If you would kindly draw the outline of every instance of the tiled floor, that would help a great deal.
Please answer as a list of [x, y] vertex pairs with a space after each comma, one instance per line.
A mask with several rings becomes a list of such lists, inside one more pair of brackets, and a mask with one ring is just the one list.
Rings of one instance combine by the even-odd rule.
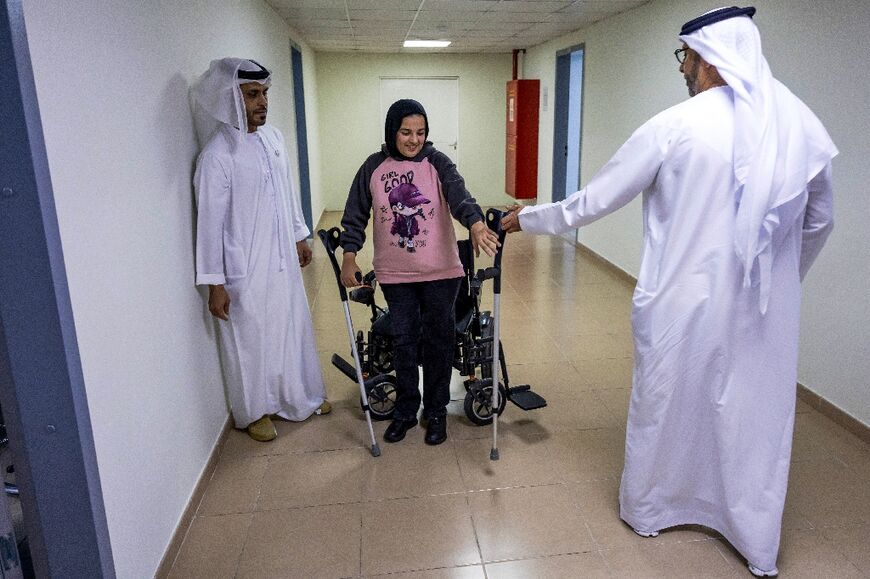
[[[392, 445], [380, 442], [382, 457], [372, 458], [354, 384], [328, 364], [333, 351], [348, 355], [346, 330], [334, 278], [322, 246], [317, 244], [314, 263], [303, 271], [333, 413], [298, 423], [280, 422], [278, 440], [257, 444], [240, 431], [230, 431], [217, 466], [170, 574], [177, 578], [292, 578], [376, 576], [430, 578], [649, 577], [749, 577], [740, 557], [716, 534], [693, 528], [669, 530], [655, 539], [640, 539], [619, 521], [617, 503], [630, 384], [632, 347], [629, 323], [631, 288], [560, 238], [510, 236], [505, 252], [502, 303], [503, 340], [513, 383], [529, 383], [549, 400], [549, 407], [527, 413], [509, 404], [500, 422], [500, 462], [489, 461], [491, 429], [472, 426], [462, 412], [462, 385], [453, 389], [448, 442], [435, 448], [422, 444], [423, 428], [411, 430], [404, 442]], [[779, 562], [781, 577], [870, 577], [870, 448], [807, 405], [799, 403], [791, 480]], [[367, 328], [365, 308], [353, 303], [356, 324]], [[320, 226], [336, 225], [338, 214], [327, 214]], [[379, 439], [387, 423], [374, 423]], [[371, 263], [365, 251], [359, 261]]]

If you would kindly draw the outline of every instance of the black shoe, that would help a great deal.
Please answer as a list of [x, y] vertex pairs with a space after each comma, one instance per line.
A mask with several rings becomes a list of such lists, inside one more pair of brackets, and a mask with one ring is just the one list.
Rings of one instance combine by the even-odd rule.
[[416, 417], [408, 420], [400, 419], [393, 419], [391, 423], [387, 428], [383, 437], [386, 442], [392, 443], [401, 441], [405, 436], [406, 432], [418, 424]]
[[428, 418], [425, 439], [425, 443], [431, 445], [438, 445], [444, 442], [447, 438], [447, 416], [432, 416]]

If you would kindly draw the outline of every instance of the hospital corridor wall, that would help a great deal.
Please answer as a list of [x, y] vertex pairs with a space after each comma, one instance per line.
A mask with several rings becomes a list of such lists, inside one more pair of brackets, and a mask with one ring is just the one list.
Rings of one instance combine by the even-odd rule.
[[127, 2], [23, 0], [24, 13], [66, 268], [116, 574], [120, 578], [146, 578], [154, 575], [229, 417], [212, 320], [204, 306], [205, 291], [194, 287], [194, 206], [192, 176], [198, 147], [191, 116], [189, 87], [215, 57], [235, 56], [252, 57], [275, 71], [268, 119], [286, 134], [291, 158], [296, 159], [290, 40], [302, 48], [315, 222], [322, 211], [317, 141], [314, 54], [264, 1], [214, 2]]

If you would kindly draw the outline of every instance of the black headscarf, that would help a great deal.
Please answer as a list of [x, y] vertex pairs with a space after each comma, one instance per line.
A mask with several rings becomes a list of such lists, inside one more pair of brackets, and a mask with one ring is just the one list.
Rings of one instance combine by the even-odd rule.
[[402, 156], [396, 147], [396, 138], [403, 119], [407, 116], [420, 114], [424, 117], [427, 138], [429, 132], [428, 119], [424, 107], [417, 101], [410, 99], [402, 99], [393, 103], [390, 107], [387, 113], [385, 123], [385, 144], [391, 156], [401, 158]]

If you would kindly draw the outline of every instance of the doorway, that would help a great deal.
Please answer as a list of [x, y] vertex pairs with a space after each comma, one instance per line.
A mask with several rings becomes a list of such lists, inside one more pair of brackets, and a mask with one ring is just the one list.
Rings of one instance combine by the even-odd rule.
[[556, 52], [556, 72], [554, 106], [554, 128], [552, 198], [553, 202], [561, 201], [579, 189], [582, 135], [583, 78], [584, 70], [584, 45], [578, 45]]
[[291, 62], [293, 85], [294, 105], [297, 148], [297, 156], [300, 184], [300, 199], [305, 223], [310, 232], [314, 232], [313, 225], [309, 165], [307, 130], [305, 111], [304, 80], [303, 75], [302, 54], [298, 46], [291, 42]]
[[0, 122], [4, 132], [0, 144], [0, 343], [0, 403], [9, 445], [2, 449], [11, 453], [15, 488], [5, 487], [2, 497], [14, 496], [22, 513], [21, 538], [6, 525], [0, 538], [0, 557], [3, 576], [72, 577], [114, 578], [115, 574], [73, 316], [30, 57], [21, 0], [0, 0], [0, 97]]
[[[429, 125], [431, 129], [428, 140], [432, 141], [436, 149], [446, 154], [459, 168], [461, 162], [459, 135], [459, 77], [380, 77], [380, 127], [383, 127], [383, 121], [391, 104], [400, 99], [414, 99], [421, 103], [426, 111]], [[384, 136], [382, 130], [378, 135], [378, 143], [382, 142]]]

